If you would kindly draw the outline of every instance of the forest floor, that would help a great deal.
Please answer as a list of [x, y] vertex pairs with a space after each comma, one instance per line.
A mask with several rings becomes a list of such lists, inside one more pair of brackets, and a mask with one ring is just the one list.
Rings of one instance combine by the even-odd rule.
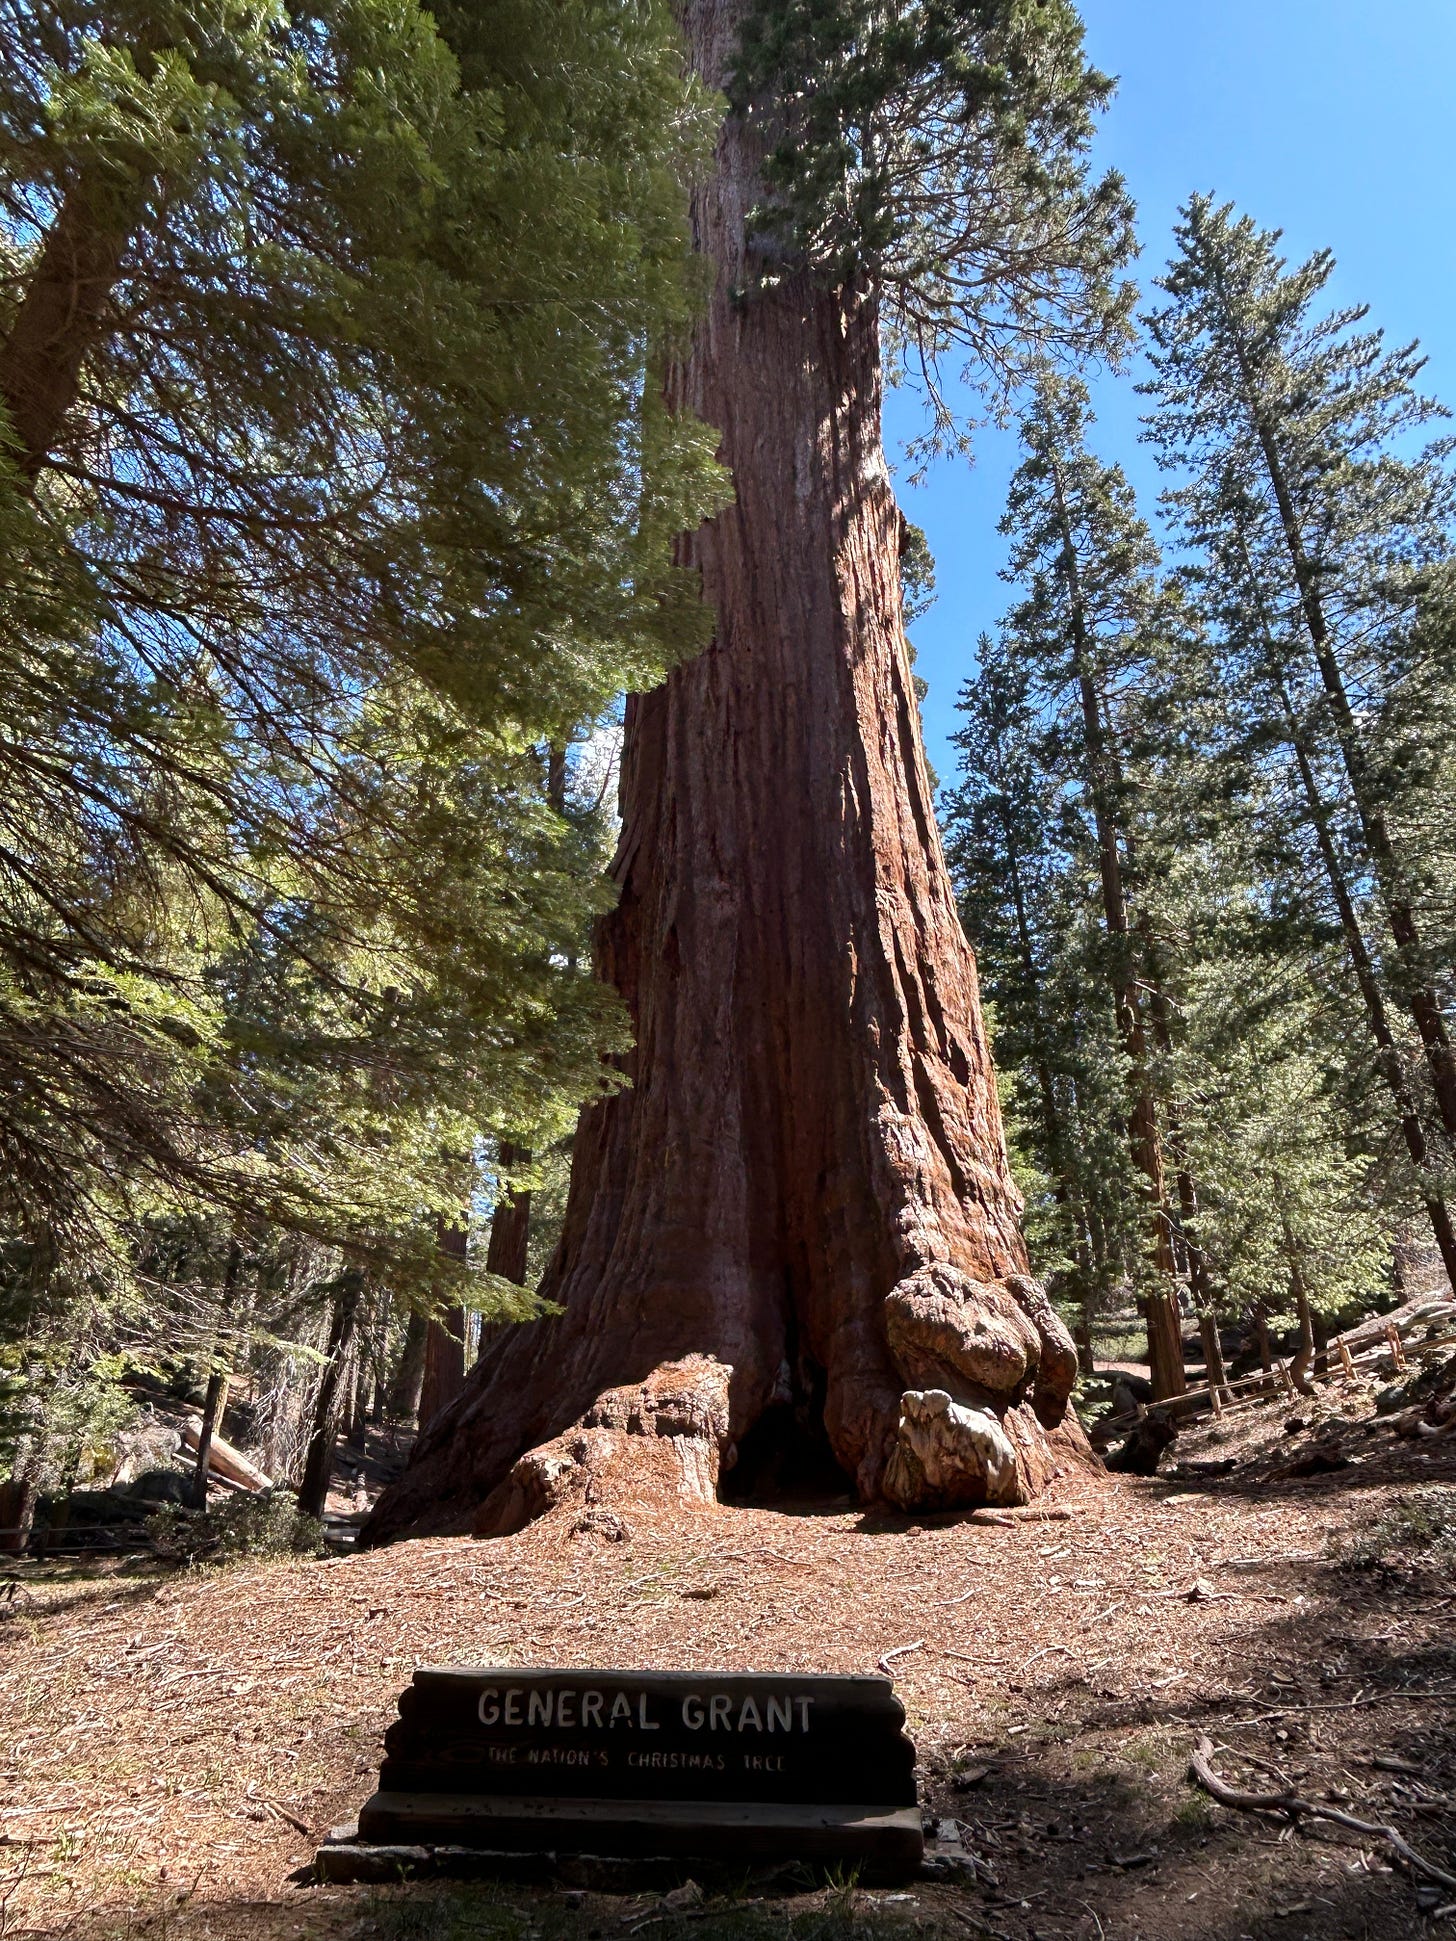
[[[1187, 1461], [1238, 1453], [1240, 1471], [1204, 1481], [1102, 1477], [1059, 1486], [1067, 1520], [992, 1527], [957, 1518], [895, 1519], [835, 1503], [795, 1512], [753, 1506], [632, 1515], [622, 1541], [572, 1535], [551, 1519], [507, 1540], [427, 1540], [354, 1556], [167, 1572], [150, 1563], [18, 1565], [0, 1586], [0, 1936], [153, 1937], [170, 1941], [521, 1941], [647, 1934], [650, 1941], [932, 1933], [1026, 1941], [1295, 1941], [1456, 1934], [1456, 1891], [1419, 1891], [1381, 1843], [1226, 1810], [1188, 1784], [1188, 1755], [1207, 1732], [1221, 1773], [1246, 1786], [1292, 1789], [1386, 1823], [1450, 1873], [1456, 1864], [1456, 1436], [1402, 1443], [1348, 1398], [1307, 1412], [1335, 1417], [1360, 1458], [1333, 1473], [1281, 1476], [1329, 1423], [1285, 1434], [1286, 1404], [1185, 1434], [1176, 1453]], [[746, 1875], [734, 1897], [690, 1904], [514, 1887], [342, 1888], [306, 1884], [314, 1846], [370, 1793], [398, 1692], [420, 1662], [864, 1671], [884, 1658], [905, 1701], [933, 1813], [959, 1820], [978, 1863], [974, 1880], [865, 1890], [849, 1880], [796, 1893]]]

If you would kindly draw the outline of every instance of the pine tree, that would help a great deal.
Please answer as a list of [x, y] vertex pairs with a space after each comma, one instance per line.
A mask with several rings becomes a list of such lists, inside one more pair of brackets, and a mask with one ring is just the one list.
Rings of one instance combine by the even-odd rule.
[[[1453, 501], [1446, 440], [1410, 456], [1410, 436], [1439, 413], [1415, 388], [1421, 365], [1414, 346], [1388, 352], [1378, 332], [1360, 331], [1364, 308], [1317, 309], [1334, 264], [1326, 251], [1291, 271], [1277, 252], [1278, 236], [1198, 196], [1181, 213], [1177, 255], [1158, 285], [1169, 301], [1148, 318], [1156, 404], [1148, 429], [1162, 463], [1184, 475], [1167, 497], [1185, 538], [1203, 557], [1191, 576], [1217, 638], [1217, 684], [1227, 697], [1223, 740], [1242, 762], [1286, 767], [1288, 815], [1308, 849], [1342, 933], [1378, 1063], [1447, 1270], [1456, 1286], [1456, 1235], [1447, 1203], [1456, 1115], [1456, 1073], [1446, 1016], [1453, 963], [1448, 876], [1434, 806], [1446, 736], [1429, 734], [1453, 696], [1448, 552]], [[1397, 1020], [1411, 1019], [1425, 1072], [1412, 1068]]]
[[1368, 1130], [1344, 1093], [1344, 995], [1321, 975], [1320, 963], [1283, 948], [1236, 872], [1227, 845], [1197, 869], [1201, 935], [1187, 967], [1178, 1058], [1180, 1088], [1187, 1102], [1184, 1131], [1203, 1187], [1195, 1230], [1227, 1313], [1259, 1309], [1267, 1320], [1292, 1319], [1298, 1332], [1294, 1379], [1306, 1386], [1313, 1366], [1316, 1319], [1366, 1311], [1388, 1282], [1396, 1203], [1363, 1136]]
[[962, 916], [995, 1023], [995, 1050], [1013, 1166], [1027, 1202], [1027, 1237], [1033, 1259], [1079, 1316], [1079, 1346], [1090, 1353], [1092, 1320], [1136, 1275], [1142, 1235], [1128, 1213], [1141, 1199], [1127, 1141], [1124, 1069], [1098, 946], [1102, 918], [1075, 823], [1061, 813], [1059, 778], [1043, 762], [1045, 747], [1030, 694], [1031, 670], [1009, 635], [979, 641], [976, 670], [961, 690], [958, 783], [944, 802], [947, 853]]
[[1147, 964], [1134, 903], [1137, 869], [1132, 825], [1138, 812], [1129, 768], [1130, 698], [1148, 681], [1155, 640], [1170, 624], [1155, 549], [1121, 472], [1096, 460], [1086, 444], [1092, 416], [1081, 380], [1042, 372], [1020, 426], [1026, 456], [1013, 478], [1001, 530], [1011, 541], [1006, 576], [1023, 590], [1006, 621], [1006, 652], [1020, 663], [1037, 729], [1040, 765], [1054, 784], [1073, 839], [1097, 883], [1101, 907], [1100, 972], [1112, 1003], [1125, 1073], [1128, 1145], [1145, 1200], [1146, 1270], [1140, 1277], [1148, 1314], [1149, 1348], [1155, 1392], [1165, 1398], [1185, 1388], [1164, 1148], [1153, 1070], [1155, 1052], [1147, 1006]]
[[[445, 926], [473, 914], [481, 944], [470, 1003], [491, 1003], [503, 1048], [582, 980], [546, 976], [551, 911], [530, 901], [579, 892], [519, 867], [539, 836], [539, 790], [518, 785], [531, 745], [596, 713], [623, 683], [653, 678], [700, 633], [689, 582], [668, 564], [668, 535], [711, 502], [703, 437], [643, 400], [646, 340], [687, 315], [681, 175], [704, 127], [663, 8], [504, 3], [462, 14], [454, 50], [417, 7], [344, 0], [298, 20], [250, 0], [208, 9], [14, 5], [0, 61], [5, 191], [0, 230], [0, 398], [8, 424], [0, 509], [6, 734], [0, 742], [0, 1036], [8, 1222], [84, 1226], [101, 1202], [170, 1186], [237, 1200], [240, 1145], [190, 1110], [221, 1030], [210, 966], [249, 937], [328, 987], [333, 1009], [312, 1051], [352, 1073], [408, 1035], [413, 965], [452, 976]], [[512, 993], [511, 951], [534, 958]], [[568, 1081], [590, 1090], [590, 1052]]]

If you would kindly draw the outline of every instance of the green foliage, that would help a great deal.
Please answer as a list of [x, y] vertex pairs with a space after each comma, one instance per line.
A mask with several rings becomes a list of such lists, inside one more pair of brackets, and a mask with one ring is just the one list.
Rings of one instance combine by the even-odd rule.
[[923, 616], [934, 605], [936, 580], [934, 559], [926, 536], [922, 528], [906, 520], [902, 526], [900, 554], [900, 571], [904, 623], [908, 626]]
[[865, 285], [882, 299], [891, 349], [926, 384], [936, 413], [932, 444], [955, 433], [938, 378], [939, 361], [954, 348], [966, 353], [970, 378], [1002, 400], [1048, 354], [1116, 354], [1123, 344], [1134, 293], [1116, 274], [1133, 251], [1131, 205], [1116, 174], [1091, 180], [1087, 153], [1096, 119], [1114, 85], [1084, 61], [1081, 19], [1067, 0], [755, 0], [746, 17], [729, 98], [762, 137], [766, 196], [754, 217], [758, 274], [767, 282], [804, 265], [833, 286]]
[[995, 1048], [1012, 1165], [1027, 1202], [1026, 1229], [1034, 1260], [1077, 1304], [1104, 1305], [1138, 1275], [1138, 1193], [1126, 1139], [1127, 1068], [1117, 1037], [1082, 803], [1048, 762], [1045, 724], [1033, 701], [1031, 671], [1010, 634], [979, 642], [977, 673], [962, 689], [959, 782], [946, 798], [946, 844], [963, 920], [972, 941], [995, 1030]]
[[318, 1519], [300, 1513], [295, 1496], [283, 1490], [260, 1495], [237, 1494], [199, 1514], [168, 1504], [147, 1520], [147, 1533], [153, 1551], [164, 1560], [182, 1562], [191, 1567], [199, 1564], [224, 1565], [238, 1562], [276, 1560], [292, 1556], [317, 1556], [323, 1551], [324, 1527]]
[[1330, 1317], [1361, 1313], [1376, 1303], [1388, 1279], [1398, 1195], [1379, 1177], [1378, 1148], [1343, 1082], [1349, 1073], [1340, 1045], [1346, 1022], [1339, 996], [1326, 985], [1327, 965], [1276, 947], [1233, 907], [1250, 892], [1216, 864], [1230, 859], [1228, 847], [1206, 858], [1197, 914], [1203, 931], [1183, 964], [1180, 1044], [1171, 1078], [1182, 1105], [1182, 1126], [1201, 1197], [1195, 1235], [1213, 1269], [1225, 1306], [1238, 1313], [1257, 1301], [1274, 1317], [1293, 1315], [1292, 1279], [1296, 1271], [1313, 1311]]
[[1156, 551], [1121, 472], [1098, 461], [1086, 445], [1091, 418], [1084, 385], [1043, 369], [1020, 422], [1025, 456], [1012, 481], [1002, 531], [1011, 542], [1006, 573], [1019, 592], [996, 641], [981, 640], [977, 678], [963, 691], [962, 788], [950, 799], [950, 853], [969, 933], [978, 949], [1001, 1026], [1003, 1055], [1028, 1062], [1015, 1138], [1043, 1176], [1031, 1226], [1045, 1267], [1090, 1309], [1149, 1276], [1147, 1186], [1128, 1126], [1152, 1083], [1138, 982], [1146, 977], [1146, 806], [1139, 767], [1148, 688], [1177, 616], [1158, 576]]
[[1209, 799], [1255, 823], [1272, 893], [1270, 916], [1288, 929], [1342, 945], [1344, 1030], [1365, 1036], [1363, 1092], [1385, 1091], [1385, 1117], [1401, 1126], [1411, 1175], [1400, 1189], [1433, 1203], [1450, 1194], [1456, 1109], [1441, 1105], [1432, 1079], [1451, 1060], [1441, 1016], [1456, 972], [1455, 877], [1447, 799], [1456, 672], [1451, 629], [1453, 484], [1450, 439], [1419, 447], [1418, 433], [1445, 412], [1416, 389], [1421, 363], [1414, 346], [1388, 350], [1359, 307], [1319, 308], [1334, 265], [1328, 251], [1291, 270], [1278, 253], [1278, 235], [1198, 196], [1182, 212], [1175, 257], [1158, 286], [1168, 300], [1148, 317], [1155, 407], [1147, 434], [1175, 479], [1166, 501], [1193, 556], [1186, 581], [1208, 621], [1198, 671]]
[[[13, 1448], [61, 1368], [105, 1348], [204, 1365], [219, 1342], [306, 1336], [345, 1258], [409, 1301], [438, 1300], [463, 1279], [477, 1307], [524, 1299], [438, 1252], [435, 1221], [473, 1203], [499, 1140], [544, 1147], [596, 1089], [625, 1024], [583, 967], [583, 937], [605, 899], [596, 841], [549, 801], [546, 751], [694, 649], [710, 622], [668, 542], [722, 501], [710, 433], [665, 411], [648, 365], [693, 310], [684, 185], [712, 133], [711, 103], [687, 81], [667, 0], [498, 0], [429, 14], [412, 0], [332, 0], [292, 13], [270, 0], [3, 1], [0, 20], [0, 650], [7, 709], [0, 745], [0, 1316]], [[247, 1257], [231, 1319], [219, 1294], [234, 1239]], [[141, 1308], [167, 1324], [148, 1341]]]
[[1309, 900], [1302, 858], [1289, 842], [1287, 777], [1232, 745], [1227, 721], [1249, 698], [1226, 683], [1221, 615], [1198, 611], [1207, 582], [1197, 563], [1178, 585], [1167, 580], [1122, 474], [1090, 451], [1087, 396], [1078, 382], [1042, 375], [1022, 423], [1026, 456], [1012, 483], [1004, 524], [1017, 598], [997, 639], [980, 641], [977, 672], [962, 693], [962, 780], [949, 801], [948, 855], [997, 1021], [997, 1056], [1012, 1067], [1007, 1128], [1029, 1196], [1028, 1238], [1039, 1267], [1089, 1314], [1125, 1300], [1151, 1273], [1148, 1179], [1135, 1134], [1139, 1102], [1156, 1135], [1163, 1183], [1157, 1210], [1191, 1303], [1238, 1312], [1257, 1300], [1278, 1317], [1302, 1299], [1326, 1314], [1370, 1304], [1388, 1277], [1392, 1232], [1413, 1198], [1369, 1099], [1370, 1063], [1351, 1027], [1349, 979], [1337, 933]]

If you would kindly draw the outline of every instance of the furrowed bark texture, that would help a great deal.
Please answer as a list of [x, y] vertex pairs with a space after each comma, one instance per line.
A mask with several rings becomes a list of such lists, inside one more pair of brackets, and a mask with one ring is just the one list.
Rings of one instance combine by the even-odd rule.
[[[961, 932], [936, 828], [900, 609], [900, 522], [881, 451], [879, 334], [874, 302], [790, 279], [745, 299], [744, 215], [757, 196], [749, 139], [731, 119], [694, 210], [698, 245], [717, 265], [716, 289], [670, 397], [721, 429], [737, 503], [683, 543], [717, 617], [714, 644], [627, 711], [617, 909], [600, 927], [596, 963], [632, 1011], [631, 1088], [582, 1115], [563, 1237], [541, 1292], [564, 1305], [562, 1316], [513, 1328], [470, 1375], [462, 1398], [422, 1435], [409, 1471], [375, 1510], [366, 1540], [431, 1529], [507, 1530], [558, 1501], [629, 1503], [622, 1438], [640, 1438], [644, 1488], [681, 1474], [680, 1499], [710, 1497], [755, 1426], [776, 1421], [822, 1436], [862, 1499], [926, 1504], [1025, 1499], [1087, 1448], [1065, 1406], [1076, 1364], [1070, 1339], [1026, 1269], [971, 954]], [[721, 0], [693, 0], [684, 13], [695, 68], [722, 80], [736, 11]], [[664, 1437], [697, 1441], [702, 1458], [651, 1452]]]

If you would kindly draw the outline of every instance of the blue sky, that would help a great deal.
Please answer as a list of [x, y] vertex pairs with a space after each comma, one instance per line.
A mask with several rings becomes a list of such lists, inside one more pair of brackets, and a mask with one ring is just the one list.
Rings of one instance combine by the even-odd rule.
[[[1137, 202], [1143, 253], [1134, 271], [1143, 287], [1167, 260], [1176, 208], [1196, 188], [1232, 200], [1264, 227], [1281, 227], [1293, 259], [1327, 245], [1339, 259], [1332, 295], [1341, 302], [1366, 302], [1392, 342], [1419, 338], [1428, 357], [1425, 388], [1456, 409], [1456, 3], [1446, 0], [1224, 0], [1216, 7], [1175, 0], [1082, 0], [1090, 57], [1121, 82], [1098, 139], [1101, 164], [1121, 169]], [[980, 630], [993, 628], [1010, 592], [997, 576], [1005, 545], [995, 530], [1016, 456], [1015, 437], [988, 429], [978, 435], [976, 462], [942, 461], [921, 488], [900, 487], [906, 515], [925, 528], [937, 562], [938, 604], [913, 628], [919, 671], [931, 685], [924, 713], [929, 757], [944, 783], [953, 776], [954, 703]], [[1160, 477], [1138, 438], [1135, 372], [1094, 382], [1100, 455], [1123, 464], [1151, 518]], [[885, 426], [891, 458], [919, 415], [913, 394], [903, 389], [890, 395]]]

